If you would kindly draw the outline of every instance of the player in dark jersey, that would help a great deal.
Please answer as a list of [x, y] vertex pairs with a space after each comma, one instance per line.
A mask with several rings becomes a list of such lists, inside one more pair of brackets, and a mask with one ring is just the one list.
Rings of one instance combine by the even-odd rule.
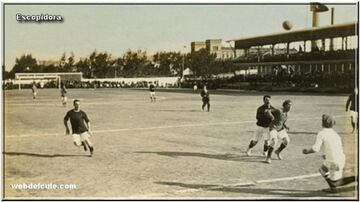
[[200, 94], [202, 98], [203, 105], [202, 106], [202, 110], [204, 110], [204, 108], [207, 104], [207, 110], [209, 113], [210, 109], [210, 94], [208, 90], [207, 89], [206, 85], [205, 84]]
[[149, 89], [150, 93], [150, 96], [151, 102], [156, 102], [155, 91], [155, 87], [156, 89], [155, 85], [151, 82], [150, 83]]
[[256, 145], [261, 138], [264, 137], [264, 145], [263, 152], [264, 156], [266, 156], [269, 145], [268, 141], [269, 139], [269, 126], [272, 120], [270, 116], [269, 116], [267, 112], [272, 109], [274, 109], [270, 102], [272, 96], [268, 95], [264, 95], [263, 100], [264, 104], [259, 107], [258, 107], [256, 115], [257, 122], [256, 123], [257, 127], [253, 138], [250, 142], [247, 152], [247, 156], [251, 156], [251, 152], [252, 148]]
[[65, 84], [62, 84], [61, 91], [61, 98], [63, 106], [66, 106], [67, 102], [67, 95], [66, 97], [67, 92]]
[[290, 100], [285, 100], [283, 103], [283, 108], [281, 109], [273, 109], [268, 111], [269, 116], [273, 117], [269, 127], [270, 129], [270, 136], [269, 147], [267, 156], [266, 161], [267, 163], [271, 163], [271, 156], [275, 146], [276, 146], [278, 140], [282, 141], [279, 147], [275, 152], [279, 160], [282, 160], [282, 156], [280, 154], [281, 151], [289, 144], [290, 140], [288, 135], [287, 132], [289, 128], [286, 124], [287, 119], [288, 117], [288, 113], [290, 110], [292, 105], [292, 101]]
[[350, 95], [349, 96], [346, 103], [346, 111], [348, 111], [350, 105], [351, 120], [352, 128], [352, 133], [354, 133], [356, 129], [356, 125], [358, 117], [358, 108], [356, 107], [356, 103], [357, 89], [355, 89], [353, 93]]
[[66, 134], [69, 135], [70, 131], [67, 123], [70, 118], [70, 120], [72, 131], [72, 135], [75, 146], [83, 146], [85, 151], [87, 151], [87, 147], [89, 148], [91, 156], [93, 154], [94, 148], [92, 143], [90, 140], [91, 129], [90, 128], [90, 122], [85, 112], [81, 110], [80, 109], [80, 101], [76, 99], [76, 100], [73, 101], [74, 109], [71, 110], [67, 112], [66, 116], [64, 118], [64, 124], [66, 128]]

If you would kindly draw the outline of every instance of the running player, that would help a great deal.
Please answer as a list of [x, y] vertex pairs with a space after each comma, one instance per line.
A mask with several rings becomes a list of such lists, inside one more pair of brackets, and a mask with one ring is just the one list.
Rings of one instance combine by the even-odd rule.
[[75, 108], [67, 112], [66, 116], [64, 118], [64, 124], [66, 128], [66, 134], [69, 135], [70, 131], [67, 123], [70, 118], [70, 120], [72, 131], [72, 135], [75, 146], [79, 146], [77, 147], [83, 146], [85, 151], [87, 151], [87, 146], [90, 150], [90, 155], [94, 154], [93, 153], [94, 148], [92, 143], [89, 138], [90, 138], [91, 131], [90, 126], [90, 122], [85, 112], [81, 110], [80, 109], [80, 100], [75, 99], [73, 102], [74, 107]]
[[336, 123], [334, 117], [324, 114], [322, 117], [322, 125], [323, 129], [317, 133], [315, 144], [312, 147], [307, 149], [303, 149], [303, 154], [309, 154], [317, 152], [323, 147], [324, 156], [324, 160], [322, 165], [319, 169], [320, 174], [322, 175], [328, 184], [332, 192], [336, 192], [336, 187], [345, 185], [355, 181], [355, 176], [347, 177], [343, 178], [343, 169], [345, 165], [345, 155], [343, 151], [342, 143], [341, 138], [332, 128]]
[[34, 83], [33, 81], [32, 88], [33, 100], [35, 100], [37, 95], [37, 89], [35, 81]]
[[207, 110], [209, 113], [210, 109], [210, 94], [208, 90], [207, 91], [207, 86], [205, 85], [204, 84], [203, 89], [200, 94], [202, 98], [203, 105], [202, 106], [202, 110], [204, 110], [204, 108], [207, 104]]
[[149, 89], [150, 91], [150, 96], [151, 102], [156, 102], [155, 92], [155, 88], [156, 88], [154, 84], [151, 82], [150, 83]]
[[287, 120], [288, 116], [288, 112], [290, 111], [292, 105], [292, 101], [290, 100], [285, 100], [283, 103], [283, 108], [281, 109], [273, 109], [268, 111], [268, 115], [272, 117], [272, 121], [269, 126], [270, 130], [270, 136], [268, 154], [267, 153], [266, 163], [271, 163], [271, 156], [274, 149], [277, 144], [278, 140], [278, 138], [281, 142], [281, 143], [279, 147], [275, 152], [279, 160], [282, 160], [282, 156], [280, 154], [281, 151], [289, 144], [290, 140], [289, 136], [288, 136], [287, 132], [290, 128], [285, 124]]
[[348, 110], [350, 105], [351, 120], [352, 128], [352, 133], [354, 133], [356, 129], [356, 125], [358, 117], [358, 108], [356, 107], [356, 103], [357, 89], [354, 89], [354, 91], [351, 95], [350, 94], [346, 103], [346, 113]]
[[61, 91], [61, 98], [63, 106], [66, 106], [67, 102], [67, 95], [66, 97], [67, 92], [65, 84], [62, 84]]
[[266, 156], [269, 145], [268, 141], [269, 139], [269, 126], [272, 120], [270, 116], [268, 115], [268, 111], [275, 108], [270, 104], [271, 96], [269, 95], [265, 95], [264, 97], [263, 95], [263, 100], [264, 104], [259, 107], [258, 106], [256, 117], [257, 121], [256, 125], [257, 125], [255, 133], [253, 138], [250, 142], [247, 152], [247, 156], [251, 156], [251, 152], [252, 148], [256, 145], [261, 138], [264, 137], [264, 145], [263, 152], [264, 156]]

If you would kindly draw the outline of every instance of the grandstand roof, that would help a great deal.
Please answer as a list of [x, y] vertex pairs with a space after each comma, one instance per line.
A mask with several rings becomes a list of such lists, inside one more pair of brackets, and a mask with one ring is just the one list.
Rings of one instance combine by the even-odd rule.
[[336, 25], [332, 25], [319, 27], [309, 28], [304, 29], [285, 32], [253, 37], [246, 38], [242, 38], [230, 40], [227, 42], [235, 41], [235, 49], [242, 49], [249, 48], [253, 46], [269, 45], [283, 43], [300, 41], [311, 40], [316, 40], [321, 39], [341, 37], [352, 36], [358, 33], [356, 32], [358, 24], [354, 22], [352, 23], [340, 24]]

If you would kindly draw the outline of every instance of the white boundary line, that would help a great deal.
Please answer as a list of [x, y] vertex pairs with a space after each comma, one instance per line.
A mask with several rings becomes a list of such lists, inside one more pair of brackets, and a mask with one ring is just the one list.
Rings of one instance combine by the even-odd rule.
[[[138, 131], [149, 130], [167, 129], [176, 128], [199, 127], [208, 126], [214, 126], [229, 125], [233, 125], [251, 123], [255, 123], [255, 121], [232, 121], [234, 122], [229, 121], [231, 122], [227, 122], [207, 123], [191, 124], [177, 125], [159, 126], [153, 127], [133, 128], [112, 129], [106, 130], [95, 130], [91, 132], [96, 133], [110, 133], [128, 131], [133, 131], [140, 130]], [[16, 135], [9, 136], [5, 136], [5, 138], [18, 138], [31, 137], [52, 136], [57, 136], [62, 134], [56, 133], [44, 133], [46, 134], [30, 135], [26, 135], [14, 136]], [[301, 117], [303, 118], [289, 119], [290, 121], [303, 120], [316, 120], [321, 118], [317, 118]], [[336, 117], [348, 117], [344, 115], [336, 115], [338, 116], [333, 116]]]

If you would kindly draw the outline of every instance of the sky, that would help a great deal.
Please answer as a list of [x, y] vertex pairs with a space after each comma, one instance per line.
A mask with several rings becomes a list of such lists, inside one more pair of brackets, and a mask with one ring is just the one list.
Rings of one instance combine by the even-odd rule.
[[[282, 27], [283, 21], [287, 20], [291, 22], [293, 26], [292, 30], [307, 28], [311, 27], [312, 15], [308, 4], [267, 4], [247, 5], [243, 4], [237, 5], [207, 5], [203, 4], [173, 5], [77, 5], [73, 4], [67, 5], [49, 5], [5, 5], [3, 10], [5, 17], [3, 27], [5, 55], [4, 62], [6, 70], [10, 71], [15, 63], [15, 59], [24, 54], [30, 54], [38, 60], [59, 60], [64, 51], [68, 57], [73, 51], [76, 60], [87, 57], [95, 50], [99, 52], [108, 52], [114, 57], [120, 57], [127, 51], [145, 50], [150, 54], [162, 51], [172, 51], [189, 52], [191, 41], [204, 41], [208, 39], [222, 39], [226, 41], [231, 39], [253, 37], [286, 31]], [[357, 7], [355, 3], [349, 5], [339, 4], [326, 4], [330, 8], [335, 8], [335, 24], [357, 22]], [[21, 23], [16, 20], [16, 13], [31, 15], [38, 15], [42, 14], [61, 15], [65, 20], [60, 23], [39, 23], [33, 22]], [[319, 26], [330, 25], [330, 12], [319, 13]]]

